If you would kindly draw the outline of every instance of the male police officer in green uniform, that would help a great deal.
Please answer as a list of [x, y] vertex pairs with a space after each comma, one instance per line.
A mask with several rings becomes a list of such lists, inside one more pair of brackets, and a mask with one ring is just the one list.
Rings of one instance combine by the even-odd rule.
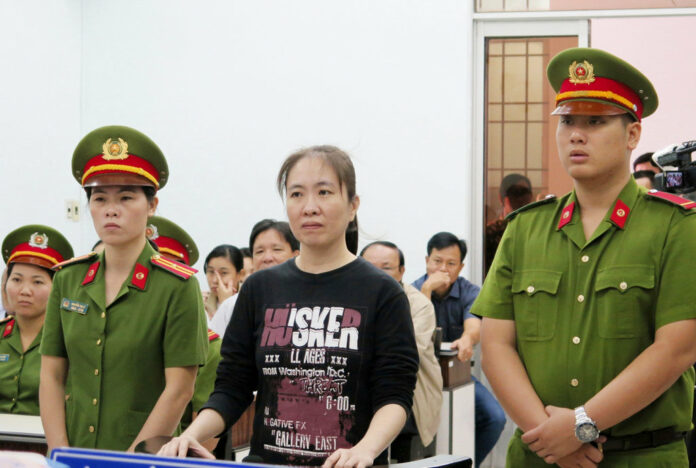
[[[8, 305], [14, 315], [10, 315], [0, 320], [0, 413], [12, 413], [34, 415], [39, 415], [39, 379], [41, 359], [39, 349], [44, 321], [47, 298], [51, 288], [52, 267], [62, 261], [73, 256], [73, 250], [66, 238], [55, 229], [42, 225], [27, 225], [14, 230], [6, 236], [2, 244], [2, 256], [8, 267], [8, 278], [11, 300]], [[3, 282], [2, 287], [7, 290], [7, 286]]]
[[557, 93], [555, 114], [560, 116], [556, 136], [560, 160], [575, 183], [573, 193], [529, 205], [509, 216], [511, 220], [472, 313], [483, 316], [482, 335], [483, 368], [507, 413], [519, 427], [509, 445], [508, 467], [541, 467], [553, 462], [564, 467], [616, 467], [688, 467], [683, 435], [691, 426], [694, 379], [692, 365], [696, 360], [696, 269], [688, 260], [696, 250], [696, 203], [675, 196], [639, 188], [630, 175], [629, 158], [641, 135], [641, 118], [655, 112], [658, 97], [649, 80], [631, 65], [612, 55], [597, 49], [566, 49], [551, 60], [547, 76]]
[[146, 240], [146, 226], [157, 205], [156, 190], [163, 187], [169, 175], [163, 154], [154, 142], [137, 130], [119, 125], [92, 130], [78, 145], [73, 156], [73, 175], [88, 193], [89, 206], [95, 228], [105, 245], [105, 250], [63, 263], [55, 277], [47, 311], [41, 351], [43, 357], [40, 382], [41, 415], [49, 447], [66, 445], [117, 450], [133, 449], [138, 442], [157, 435], [171, 435], [175, 430], [186, 405], [192, 396], [197, 367], [205, 362], [208, 342], [201, 293], [192, 267], [163, 258]]

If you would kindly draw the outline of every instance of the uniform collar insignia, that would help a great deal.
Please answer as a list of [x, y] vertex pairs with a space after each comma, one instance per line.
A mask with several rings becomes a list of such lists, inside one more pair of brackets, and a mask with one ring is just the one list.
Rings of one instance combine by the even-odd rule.
[[628, 216], [630, 212], [630, 208], [620, 199], [618, 199], [612, 210], [612, 215], [611, 213], [610, 219], [615, 225], [621, 229], [623, 229], [627, 221]]
[[571, 202], [562, 210], [558, 224], [557, 230], [561, 229], [568, 224], [572, 220], [575, 204], [575, 202]]
[[98, 261], [94, 263], [89, 267], [89, 268], [82, 283], [83, 286], [89, 284], [93, 282], [95, 278], [100, 266], [100, 262]]
[[15, 322], [14, 318], [13, 318], [5, 324], [3, 331], [3, 338], [7, 337], [8, 336], [12, 333], [15, 323]]
[[140, 290], [144, 290], [145, 288], [149, 272], [149, 271], [146, 267], [139, 263], [136, 263], [133, 275], [131, 279], [131, 284]]

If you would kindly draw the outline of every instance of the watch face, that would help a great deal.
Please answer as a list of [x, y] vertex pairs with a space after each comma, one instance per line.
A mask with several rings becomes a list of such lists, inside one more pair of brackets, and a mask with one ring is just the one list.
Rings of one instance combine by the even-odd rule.
[[596, 440], [599, 435], [599, 432], [594, 424], [590, 423], [582, 423], [576, 427], [576, 436], [581, 442], [586, 443]]

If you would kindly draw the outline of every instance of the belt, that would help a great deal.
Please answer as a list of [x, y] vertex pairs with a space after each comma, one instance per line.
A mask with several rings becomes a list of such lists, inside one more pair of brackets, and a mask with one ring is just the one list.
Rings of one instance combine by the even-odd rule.
[[632, 435], [617, 437], [608, 437], [604, 443], [596, 443], [595, 445], [603, 452], [610, 452], [634, 450], [657, 447], [663, 445], [683, 439], [687, 432], [680, 432], [676, 431], [672, 428], [667, 428], [654, 431], [644, 432]]

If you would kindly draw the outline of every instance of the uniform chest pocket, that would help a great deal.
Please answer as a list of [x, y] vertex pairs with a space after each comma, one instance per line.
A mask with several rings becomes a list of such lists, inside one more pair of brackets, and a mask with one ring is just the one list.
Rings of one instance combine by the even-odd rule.
[[655, 283], [654, 267], [650, 265], [628, 265], [607, 267], [598, 271], [595, 283], [595, 295], [599, 317], [599, 328], [598, 333], [600, 337], [613, 339], [626, 338], [635, 338], [651, 334], [654, 327], [652, 318], [653, 314], [653, 299]]
[[513, 304], [518, 337], [523, 340], [534, 341], [550, 340], [554, 336], [558, 318], [557, 314], [558, 304], [557, 295], [561, 278], [562, 272], [543, 270], [524, 270], [516, 273], [513, 278], [512, 285]]

